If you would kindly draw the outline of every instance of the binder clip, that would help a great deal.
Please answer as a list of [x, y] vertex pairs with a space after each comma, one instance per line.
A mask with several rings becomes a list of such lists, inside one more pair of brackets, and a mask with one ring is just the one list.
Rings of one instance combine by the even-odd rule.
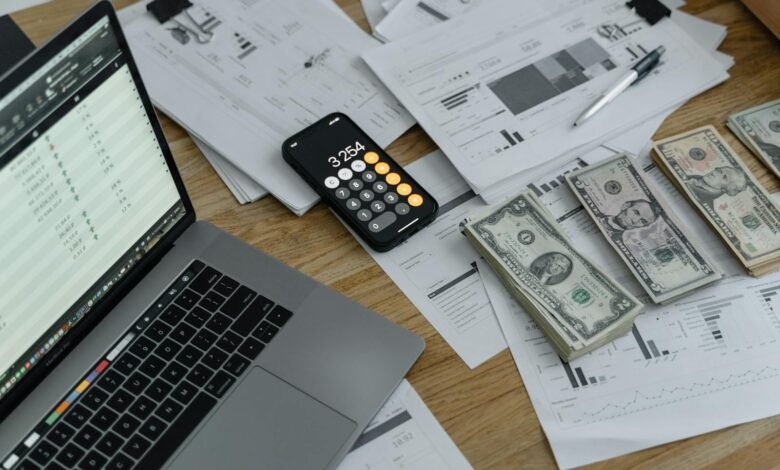
[[[203, 23], [200, 23], [190, 14], [189, 9], [194, 5], [188, 0], [155, 0], [147, 4], [147, 11], [151, 12], [161, 24], [171, 20], [177, 25], [175, 29], [180, 30], [180, 38], [177, 38], [183, 43], [187, 42], [181, 38], [188, 38], [187, 33], [195, 37], [197, 42], [203, 44], [209, 43], [214, 38], [214, 33], [206, 28], [206, 23], [212, 22], [212, 17], [207, 18]], [[183, 12], [190, 25], [186, 24], [175, 16]]]
[[643, 18], [652, 26], [665, 17], [669, 17], [671, 14], [671, 10], [658, 0], [631, 0], [626, 3], [626, 7], [635, 9], [637, 14]]

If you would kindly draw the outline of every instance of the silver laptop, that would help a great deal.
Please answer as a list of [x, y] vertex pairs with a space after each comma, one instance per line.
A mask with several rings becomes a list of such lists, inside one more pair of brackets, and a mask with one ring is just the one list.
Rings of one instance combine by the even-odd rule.
[[217, 468], [334, 469], [423, 350], [423, 340], [210, 225], [198, 222], [110, 3], [101, 1], [0, 80], [0, 391], [0, 465], [1, 469], [57, 468]]

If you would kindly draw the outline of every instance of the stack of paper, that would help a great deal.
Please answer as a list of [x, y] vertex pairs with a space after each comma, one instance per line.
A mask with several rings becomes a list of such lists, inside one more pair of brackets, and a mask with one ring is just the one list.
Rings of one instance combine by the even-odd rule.
[[[527, 180], [529, 168], [548, 169], [575, 158], [631, 130], [643, 127], [646, 142], [666, 115], [697, 94], [726, 79], [732, 59], [714, 50], [725, 35], [725, 28], [679, 12], [651, 27], [620, 1], [555, 0], [548, 2], [489, 0], [468, 3], [468, 7], [455, 8], [457, 2], [409, 2], [417, 6], [405, 13], [403, 0], [374, 30], [378, 37], [398, 40], [364, 54], [366, 61], [443, 150], [470, 185], [487, 202], [496, 202], [510, 195], [506, 191]], [[572, 128], [573, 119], [640, 57], [661, 44], [668, 49], [661, 66], [640, 85], [633, 87], [581, 128]], [[436, 24], [414, 33], [388, 34], [390, 21], [397, 15], [406, 24], [424, 16], [421, 4], [451, 8], [452, 20], [427, 21]]]

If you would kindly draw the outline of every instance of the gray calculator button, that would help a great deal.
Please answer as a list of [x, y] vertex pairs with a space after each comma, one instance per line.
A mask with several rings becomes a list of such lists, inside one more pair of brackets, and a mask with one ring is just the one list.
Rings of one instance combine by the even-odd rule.
[[394, 213], [390, 212], [385, 212], [372, 221], [368, 223], [369, 230], [374, 233], [379, 232], [387, 227], [396, 221], [397, 217]]
[[409, 213], [410, 209], [409, 205], [405, 203], [399, 203], [399, 204], [395, 206], [395, 212], [399, 214], [400, 215], [405, 215]]
[[381, 181], [378, 181], [374, 183], [373, 188], [376, 193], [383, 193], [388, 190], [387, 189], [388, 187], [386, 183]]
[[377, 176], [375, 175], [377, 174], [371, 171], [365, 171], [367, 172], [363, 173], [362, 177], [365, 182], [371, 183], [375, 181]]
[[365, 222], [370, 221], [373, 215], [369, 210], [365, 209], [362, 209], [357, 212], [357, 218], [361, 221]]
[[381, 201], [376, 200], [371, 203], [371, 208], [373, 212], [379, 213], [385, 210], [385, 204]]
[[342, 199], [342, 200], [348, 198], [350, 194], [349, 190], [345, 188], [337, 188], [335, 192], [337, 198]]
[[333, 176], [330, 176], [325, 179], [324, 183], [326, 187], [330, 189], [334, 189], [338, 187], [340, 183], [339, 179], [338, 178]]
[[372, 201], [374, 198], [374, 193], [367, 189], [362, 191], [361, 191], [359, 196], [362, 201], [368, 202]]
[[359, 191], [362, 189], [364, 185], [362, 181], [358, 179], [354, 179], [349, 182], [349, 186], [351, 190], [355, 191]]
[[387, 192], [384, 197], [384, 201], [388, 204], [394, 204], [398, 202], [399, 198], [397, 194], [393, 192]]
[[346, 203], [346, 207], [351, 210], [357, 210], [361, 205], [360, 201], [358, 199], [354, 198], [349, 198]]

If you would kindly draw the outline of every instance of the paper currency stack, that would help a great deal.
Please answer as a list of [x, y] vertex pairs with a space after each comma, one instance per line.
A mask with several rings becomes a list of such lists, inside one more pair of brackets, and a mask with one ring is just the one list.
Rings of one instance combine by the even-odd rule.
[[694, 238], [673, 212], [656, 186], [634, 163], [633, 158], [626, 154], [620, 154], [567, 175], [567, 182], [608, 242], [623, 260], [654, 303], [668, 303], [721, 279], [723, 275], [719, 268], [702, 248], [703, 244]]
[[780, 210], [767, 192], [755, 178], [739, 156], [725, 141], [713, 126], [706, 126], [654, 143], [653, 158], [661, 169], [704, 217], [739, 259], [752, 276], [759, 276], [780, 269]]
[[729, 128], [776, 176], [780, 177], [780, 100], [776, 100], [730, 115], [727, 122]]
[[462, 231], [493, 269], [516, 300], [526, 308], [563, 360], [571, 360], [597, 348], [627, 333], [643, 307], [642, 303], [579, 252], [575, 248], [563, 230], [532, 193], [523, 193], [481, 215], [467, 219], [461, 225]]

